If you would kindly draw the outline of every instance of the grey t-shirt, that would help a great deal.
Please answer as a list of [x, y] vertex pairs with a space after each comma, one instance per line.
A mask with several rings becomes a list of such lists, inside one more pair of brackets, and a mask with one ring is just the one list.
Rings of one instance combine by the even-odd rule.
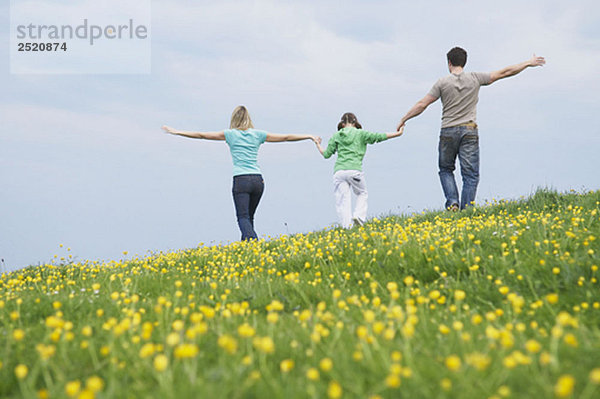
[[442, 128], [451, 127], [471, 122], [476, 122], [476, 108], [480, 86], [490, 84], [490, 73], [472, 72], [463, 72], [459, 74], [451, 74], [441, 78], [436, 82], [428, 94], [436, 98], [441, 98], [443, 107], [442, 116]]

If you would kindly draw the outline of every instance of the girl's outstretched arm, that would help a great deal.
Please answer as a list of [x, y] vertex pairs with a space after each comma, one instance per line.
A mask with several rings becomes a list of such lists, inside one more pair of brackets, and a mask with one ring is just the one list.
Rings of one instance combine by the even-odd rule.
[[311, 135], [284, 134], [267, 133], [266, 142], [273, 142], [296, 141], [307, 140], [309, 139], [315, 142], [319, 139], [317, 136]]
[[320, 155], [324, 155], [324, 150], [321, 145], [321, 140], [317, 141], [315, 143], [319, 152], [322, 154]]
[[387, 138], [389, 139], [401, 136], [403, 134], [404, 130], [404, 126], [401, 126], [399, 130], [394, 132], [386, 133], [387, 134]]
[[193, 132], [179, 131], [167, 126], [162, 126], [162, 129], [166, 132], [175, 135], [191, 138], [211, 140], [216, 140], [221, 141], [225, 140], [225, 136], [223, 131], [213, 132]]

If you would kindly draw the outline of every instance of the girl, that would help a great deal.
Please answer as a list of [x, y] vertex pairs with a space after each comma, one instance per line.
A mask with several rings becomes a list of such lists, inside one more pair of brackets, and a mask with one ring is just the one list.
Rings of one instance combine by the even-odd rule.
[[233, 186], [232, 190], [238, 224], [242, 235], [241, 240], [258, 239], [257, 235], [254, 229], [254, 215], [264, 190], [264, 182], [257, 161], [258, 149], [265, 141], [272, 142], [297, 141], [311, 139], [316, 143], [320, 142], [321, 138], [311, 135], [275, 134], [255, 129], [247, 109], [243, 106], [237, 106], [231, 115], [230, 129], [216, 132], [189, 132], [179, 131], [166, 126], [161, 127], [167, 132], [173, 134], [191, 138], [226, 141], [229, 147], [233, 162]]
[[[338, 130], [329, 141], [326, 151], [321, 147], [320, 143], [316, 142], [318, 148], [322, 155], [327, 159], [337, 152], [338, 156], [335, 164], [333, 180], [334, 184], [334, 193], [336, 204], [336, 208], [342, 227], [351, 228], [354, 221], [354, 225], [363, 225], [366, 220], [367, 212], [367, 200], [368, 196], [364, 174], [362, 170], [362, 161], [366, 152], [367, 144], [372, 144], [403, 135], [404, 126], [398, 131], [390, 133], [373, 133], [363, 130], [354, 113], [345, 113], [337, 126]], [[357, 197], [354, 212], [352, 215], [351, 202], [351, 188]]]

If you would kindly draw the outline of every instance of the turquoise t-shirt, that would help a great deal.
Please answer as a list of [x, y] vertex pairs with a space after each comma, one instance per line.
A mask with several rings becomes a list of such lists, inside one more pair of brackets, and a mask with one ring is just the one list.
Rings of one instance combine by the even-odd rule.
[[230, 150], [233, 162], [233, 176], [248, 174], [260, 174], [261, 172], [257, 162], [258, 150], [261, 144], [265, 142], [267, 136], [267, 132], [254, 129], [243, 130], [233, 129], [229, 129], [224, 131], [225, 138]]

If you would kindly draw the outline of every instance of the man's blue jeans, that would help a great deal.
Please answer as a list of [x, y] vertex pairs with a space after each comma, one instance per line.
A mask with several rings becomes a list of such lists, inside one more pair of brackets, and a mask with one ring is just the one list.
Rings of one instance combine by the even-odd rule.
[[[478, 131], [476, 126], [462, 126], [442, 128], [440, 133], [439, 150], [439, 174], [441, 183], [446, 199], [445, 207], [449, 208], [455, 205], [460, 205], [461, 210], [474, 203], [479, 179], [479, 146]], [[459, 159], [463, 184], [461, 197], [459, 202], [458, 191], [454, 176], [455, 165], [457, 155]]]
[[257, 235], [254, 229], [254, 215], [264, 190], [264, 182], [261, 174], [250, 174], [234, 176], [232, 191], [238, 224], [242, 235], [241, 240], [258, 239]]

